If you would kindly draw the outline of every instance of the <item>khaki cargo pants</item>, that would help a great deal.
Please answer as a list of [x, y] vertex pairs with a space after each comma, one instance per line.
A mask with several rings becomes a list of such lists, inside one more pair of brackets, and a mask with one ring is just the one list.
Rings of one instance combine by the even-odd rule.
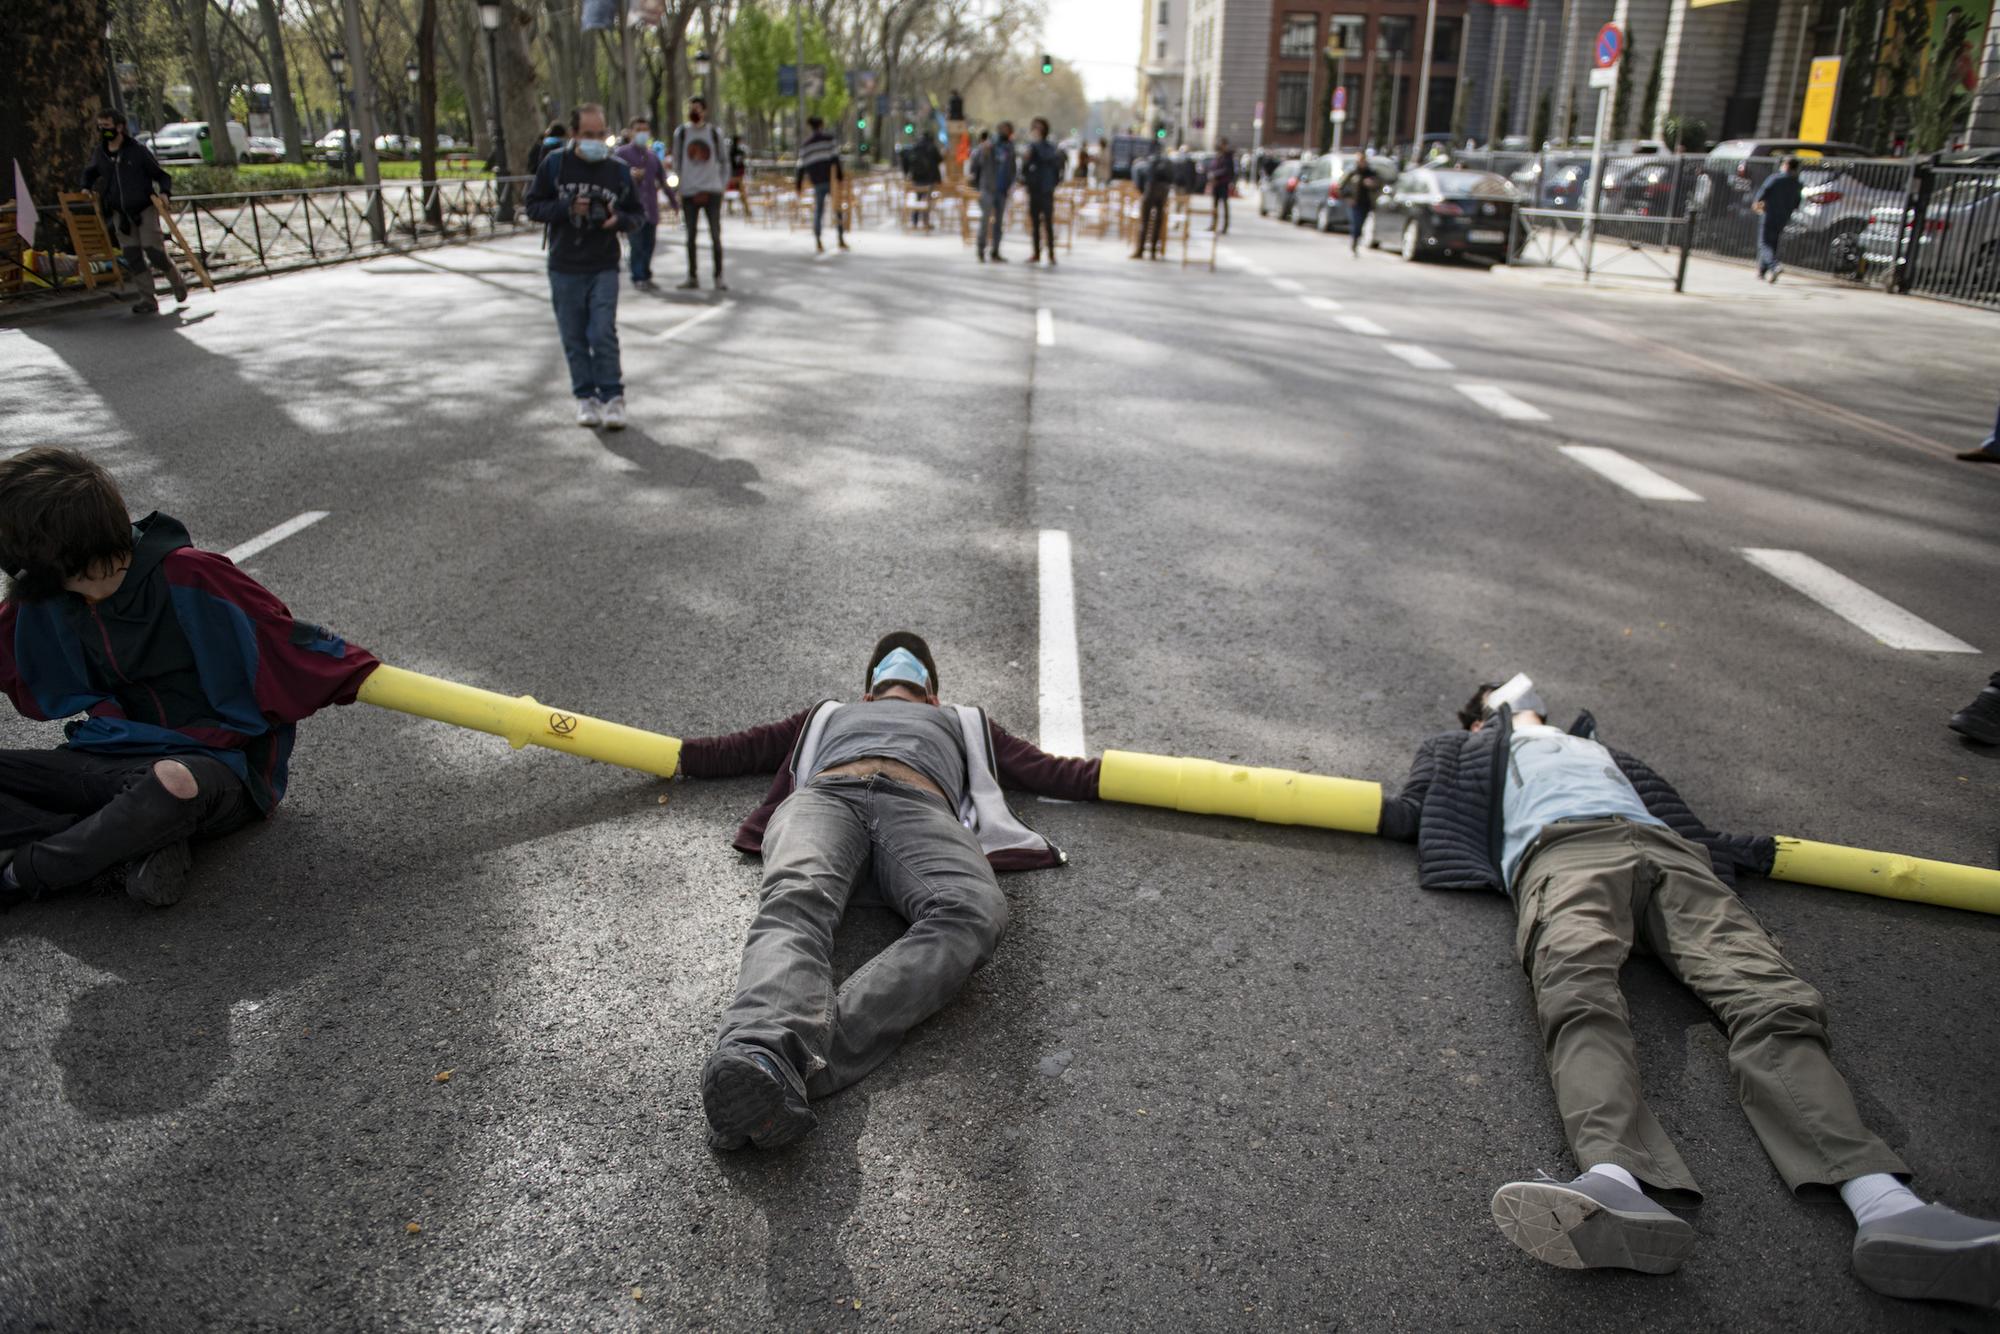
[[1746, 906], [1714, 876], [1706, 850], [1661, 827], [1607, 818], [1549, 825], [1524, 859], [1517, 878], [1517, 953], [1530, 978], [1556, 1100], [1579, 1167], [1617, 1163], [1654, 1188], [1698, 1201], [1701, 1192], [1691, 1173], [1642, 1098], [1634, 1043], [1618, 973], [1635, 946], [1651, 952], [1716, 1014], [1728, 1032], [1730, 1064], [1739, 1101], [1783, 1180], [1796, 1192], [1875, 1172], [1908, 1173], [1902, 1161], [1862, 1123], [1849, 1088], [1830, 1060], [1823, 1000], [1792, 968]]

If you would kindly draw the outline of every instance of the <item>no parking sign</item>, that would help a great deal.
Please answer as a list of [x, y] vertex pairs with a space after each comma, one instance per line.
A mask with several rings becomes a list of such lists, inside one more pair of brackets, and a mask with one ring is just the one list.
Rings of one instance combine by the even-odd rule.
[[1625, 51], [1626, 39], [1621, 27], [1613, 21], [1604, 25], [1597, 34], [1593, 49], [1594, 66], [1589, 77], [1589, 86], [1596, 88], [1608, 88], [1615, 85], [1617, 65]]

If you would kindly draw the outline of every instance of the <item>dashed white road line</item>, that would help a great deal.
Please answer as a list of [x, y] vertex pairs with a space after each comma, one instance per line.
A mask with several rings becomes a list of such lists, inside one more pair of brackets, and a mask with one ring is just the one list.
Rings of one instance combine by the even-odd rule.
[[1561, 452], [1639, 497], [1645, 499], [1682, 502], [1702, 502], [1701, 495], [1615, 450], [1603, 447], [1570, 445], [1559, 447]]
[[1802, 552], [1777, 549], [1744, 548], [1741, 554], [1750, 562], [1851, 623], [1889, 647], [1906, 650], [1975, 654], [1980, 651]]
[[1043, 750], [1055, 755], [1084, 756], [1085, 748], [1070, 538], [1066, 530], [1040, 530], [1038, 559], [1040, 610], [1039, 703], [1039, 744]]
[[1039, 308], [1036, 313], [1036, 334], [1038, 346], [1051, 347], [1055, 345], [1055, 329], [1051, 311], [1046, 308]]
[[1331, 313], [1340, 309], [1340, 302], [1325, 297], [1308, 295], [1300, 298], [1309, 308], [1318, 311]]
[[709, 320], [717, 317], [732, 309], [736, 303], [730, 299], [681, 321], [652, 335], [658, 340], [669, 340]]
[[306, 511], [281, 524], [222, 553], [228, 560], [240, 564], [279, 542], [304, 530], [329, 516], [329, 511]]
[[1397, 342], [1388, 342], [1383, 345], [1386, 350], [1415, 368], [1423, 370], [1450, 370], [1455, 368], [1448, 360], [1421, 346]]
[[1387, 329], [1367, 317], [1352, 315], [1337, 315], [1336, 320], [1344, 327], [1356, 334], [1372, 337], [1385, 337], [1389, 334]]
[[1454, 388], [1476, 403], [1499, 416], [1510, 420], [1529, 421], [1546, 421], [1550, 419], [1546, 413], [1516, 397], [1498, 385], [1479, 383], [1458, 383]]
[[1304, 284], [1293, 279], [1284, 277], [1273, 277], [1268, 280], [1272, 286], [1284, 292], [1297, 294], [1305, 292], [1306, 288]]

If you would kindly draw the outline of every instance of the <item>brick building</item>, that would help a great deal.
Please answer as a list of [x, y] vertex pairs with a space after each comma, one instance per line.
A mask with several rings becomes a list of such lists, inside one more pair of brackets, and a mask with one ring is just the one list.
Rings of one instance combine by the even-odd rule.
[[[1346, 120], [1341, 137], [1344, 145], [1373, 143], [1382, 146], [1415, 142], [1421, 132], [1449, 132], [1460, 81], [1469, 0], [1440, 0], [1432, 49], [1428, 112], [1419, 128], [1417, 113], [1427, 5], [1409, 0], [1270, 0], [1262, 89], [1267, 109], [1263, 143], [1283, 149], [1304, 146], [1310, 127], [1313, 148], [1323, 151], [1332, 145], [1326, 119], [1335, 86], [1346, 88]], [[1472, 8], [1491, 8], [1471, 0]]]

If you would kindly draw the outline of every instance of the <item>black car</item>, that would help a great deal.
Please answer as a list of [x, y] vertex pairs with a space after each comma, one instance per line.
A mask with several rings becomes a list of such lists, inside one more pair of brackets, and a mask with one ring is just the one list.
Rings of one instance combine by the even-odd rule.
[[1380, 197], [1374, 217], [1371, 248], [1387, 241], [1411, 261], [1431, 255], [1484, 255], [1503, 262], [1512, 257], [1513, 217], [1519, 195], [1503, 176], [1490, 172], [1422, 168], [1405, 173]]

